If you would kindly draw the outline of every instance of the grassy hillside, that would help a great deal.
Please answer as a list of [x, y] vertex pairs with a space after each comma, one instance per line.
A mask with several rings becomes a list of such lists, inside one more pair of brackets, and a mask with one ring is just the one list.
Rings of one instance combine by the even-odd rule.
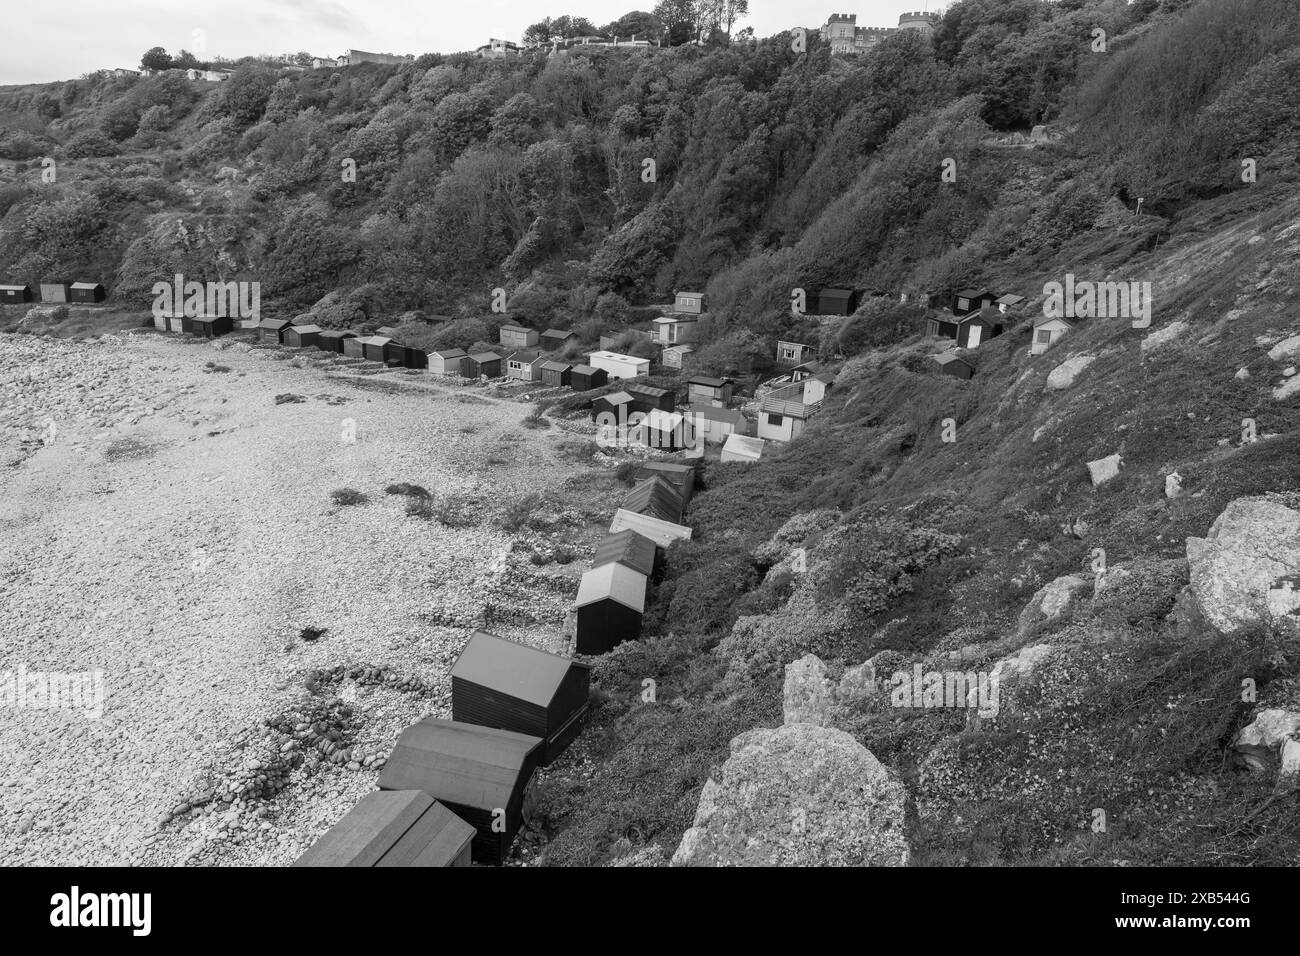
[[[733, 735], [781, 720], [783, 665], [812, 652], [841, 669], [886, 651], [899, 667], [961, 658], [982, 667], [1034, 644], [1052, 645], [1051, 664], [993, 727], [969, 727], [959, 713], [904, 712], [867, 701], [846, 717], [850, 731], [909, 784], [914, 858], [921, 863], [1293, 863], [1300, 846], [1294, 805], [1268, 802], [1267, 786], [1232, 771], [1224, 748], [1251, 708], [1239, 699], [1241, 678], [1256, 679], [1263, 700], [1297, 706], [1299, 648], [1275, 632], [1223, 639], [1187, 610], [1185, 547], [1236, 497], [1272, 492], [1300, 502], [1300, 394], [1276, 396], [1285, 368], [1265, 353], [1298, 329], [1292, 314], [1299, 249], [1294, 76], [1300, 60], [1300, 10], [1287, 0], [960, 0], [930, 40], [905, 32], [858, 59], [832, 58], [818, 42], [797, 56], [784, 35], [743, 46], [493, 61], [427, 55], [411, 65], [281, 75], [250, 65], [221, 87], [104, 77], [0, 93], [10, 123], [0, 195], [0, 275], [27, 282], [55, 273], [105, 276], [121, 304], [146, 308], [150, 284], [173, 274], [262, 281], [264, 308], [340, 326], [401, 320], [413, 341], [466, 348], [490, 336], [489, 293], [505, 287], [512, 320], [536, 327], [574, 326], [588, 344], [678, 288], [705, 288], [711, 304], [697, 358], [700, 369], [761, 376], [777, 337], [814, 338], [841, 360], [826, 408], [802, 438], [751, 467], [712, 465], [690, 515], [696, 539], [673, 549], [642, 640], [599, 660], [594, 719], [572, 754], [545, 775], [541, 806], [547, 863], [603, 863], [651, 843], [671, 854]], [[1008, 332], [980, 346], [970, 382], [935, 376], [920, 302], [977, 283], [1029, 298]], [[1044, 356], [1027, 355], [1044, 284], [1067, 276], [1153, 283], [1154, 322], [1142, 331], [1122, 319], [1084, 319]], [[1099, 551], [1126, 575], [1046, 629], [1018, 630], [1020, 611], [1039, 588], [1062, 574], [1091, 575]], [[878, 291], [848, 321], [822, 327], [789, 315], [790, 289], [832, 283]], [[1084, 463], [1119, 452], [1120, 476], [1094, 489]], [[1046, 388], [1050, 371], [1081, 355], [1093, 359], [1067, 389]], [[40, 184], [40, 155], [57, 158], [58, 183]], [[1029, 149], [1023, 135], [1045, 122], [1055, 138]], [[790, 570], [793, 547], [809, 550], [808, 572]], [[1183, 496], [1165, 498], [1165, 475], [1179, 472]], [[1113, 823], [1099, 835], [1087, 824], [1099, 806]], [[1261, 441], [1242, 442], [1242, 419], [1253, 419]], [[1167, 342], [1144, 339], [1177, 324]]]

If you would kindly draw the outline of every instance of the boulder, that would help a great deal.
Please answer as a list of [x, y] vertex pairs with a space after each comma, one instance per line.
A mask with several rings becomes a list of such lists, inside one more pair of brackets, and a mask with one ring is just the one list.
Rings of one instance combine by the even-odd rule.
[[1238, 370], [1238, 371], [1234, 377], [1238, 380], [1247, 380], [1252, 376], [1247, 368], [1243, 367]]
[[1095, 356], [1089, 355], [1078, 355], [1066, 360], [1059, 365], [1048, 375], [1046, 383], [1046, 390], [1062, 390], [1071, 386], [1079, 374], [1095, 361]]
[[1268, 357], [1275, 361], [1283, 361], [1300, 355], [1300, 333], [1284, 339], [1273, 346], [1268, 353]]
[[832, 703], [833, 686], [827, 677], [825, 665], [816, 655], [809, 654], [786, 666], [785, 673], [783, 712], [785, 724], [806, 723], [822, 726], [829, 726], [828, 714]]
[[1222, 634], [1231, 635], [1249, 627], [1269, 623], [1293, 629], [1300, 627], [1300, 602], [1296, 598], [1294, 585], [1300, 575], [1300, 512], [1268, 497], [1251, 497], [1234, 500], [1215, 521], [1204, 539], [1189, 537], [1186, 542], [1191, 591], [1204, 618]]
[[988, 683], [991, 693], [991, 700], [980, 701], [978, 686], [972, 686], [967, 696], [967, 707], [981, 717], [995, 717], [1000, 709], [1003, 694], [1032, 676], [1053, 653], [1053, 646], [1046, 644], [1038, 644], [1023, 648], [1015, 654], [998, 661], [990, 673]]
[[1300, 714], [1275, 708], [1260, 711], [1251, 724], [1241, 729], [1234, 740], [1233, 747], [1239, 763], [1254, 772], [1265, 772], [1275, 765], [1279, 767], [1279, 782], [1294, 780], [1296, 773], [1300, 771], [1300, 742], [1296, 739], [1300, 732]]
[[1167, 498], [1172, 499], [1179, 497], [1182, 493], [1181, 482], [1181, 477], [1176, 471], [1166, 476], [1165, 483], [1165, 494]]
[[1273, 389], [1272, 396], [1274, 399], [1280, 401], [1288, 399], [1292, 396], [1300, 392], [1300, 377], [1292, 377]]
[[1169, 343], [1177, 339], [1187, 331], [1187, 323], [1182, 320], [1178, 320], [1165, 327], [1146, 336], [1142, 341], [1140, 347], [1143, 352], [1153, 350]]
[[759, 729], [737, 736], [731, 743], [731, 755], [721, 769], [721, 782], [706, 781], [693, 826], [686, 832], [671, 862], [675, 866], [907, 866], [909, 853], [904, 831], [905, 790], [900, 782], [867, 749], [843, 731], [806, 724], [793, 724], [774, 729]]
[[1078, 593], [1089, 585], [1085, 579], [1074, 575], [1065, 575], [1055, 579], [1035, 593], [1018, 618], [1016, 634], [1017, 638], [1023, 638], [1033, 627], [1058, 620], [1074, 602]]
[[1087, 462], [1092, 484], [1098, 486], [1112, 479], [1118, 474], [1122, 464], [1122, 457], [1117, 453], [1098, 460]]

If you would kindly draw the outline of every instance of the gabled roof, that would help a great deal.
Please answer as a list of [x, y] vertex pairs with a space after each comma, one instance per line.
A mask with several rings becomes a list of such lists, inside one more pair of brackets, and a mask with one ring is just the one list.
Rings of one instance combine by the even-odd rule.
[[294, 331], [300, 333], [320, 333], [323, 331], [318, 325], [305, 325], [301, 326], [295, 326], [288, 331]]
[[356, 337], [356, 333], [345, 330], [322, 330], [319, 337], [326, 338], [337, 338]]
[[619, 563], [647, 576], [653, 573], [656, 554], [656, 545], [654, 541], [630, 529], [608, 534], [597, 547], [592, 563], [593, 568], [608, 563]]
[[667, 346], [662, 350], [665, 355], [670, 352], [682, 355], [695, 351], [695, 347], [688, 343], [682, 343], [674, 345]]
[[594, 568], [583, 574], [574, 606], [581, 608], [601, 601], [612, 600], [638, 613], [644, 612], [647, 576], [618, 563], [609, 563]]
[[640, 395], [657, 399], [669, 394], [669, 390], [644, 384], [627, 384], [624, 390], [633, 395]]
[[30, 291], [30, 286], [26, 284], [15, 284], [17, 285], [0, 284], [0, 290], [9, 291], [21, 291], [25, 290]]
[[396, 328], [385, 326], [375, 330], [376, 335], [393, 337], [395, 336]]
[[998, 304], [1015, 305], [1024, 301], [1026, 297], [1014, 294], [1007, 294], [1000, 297], [996, 300]]
[[379, 778], [379, 786], [386, 790], [424, 790], [438, 800], [488, 810], [507, 807], [531, 753], [543, 743], [541, 738], [512, 732], [430, 717], [403, 730]]
[[390, 336], [374, 335], [365, 340], [367, 344], [378, 345], [385, 345], [394, 341]]
[[455, 348], [454, 349], [442, 350], [435, 352], [429, 354], [443, 359], [454, 358], [463, 358], [466, 354], [463, 349]]
[[592, 366], [583, 364], [576, 364], [571, 366], [571, 371], [577, 374], [589, 376], [598, 371], [604, 371], [596, 369]]
[[686, 296], [703, 298], [705, 293], [685, 290], [681, 290], [674, 293], [676, 297]]
[[491, 351], [472, 354], [468, 356], [471, 360], [481, 364], [493, 361], [499, 361], [502, 357]]
[[1040, 317], [1034, 321], [1032, 327], [1036, 329], [1047, 324], [1057, 322], [1064, 324], [1068, 328], [1073, 328], [1073, 324], [1060, 317]]
[[97, 282], [88, 282], [80, 281], [71, 283], [73, 289], [80, 290], [93, 290], [98, 288], [102, 288], [102, 284]]
[[682, 323], [697, 322], [701, 319], [698, 315], [691, 313], [680, 313], [676, 314], [659, 317], [652, 320], [652, 324], [667, 324], [671, 323], [675, 324]]
[[530, 365], [538, 359], [541, 353], [536, 350], [516, 350], [507, 356], [507, 361], [515, 361]]
[[571, 668], [589, 666], [564, 657], [519, 644], [480, 630], [474, 632], [451, 669], [451, 677], [477, 684], [541, 707], [549, 706]]
[[991, 295], [990, 291], [986, 289], [977, 289], [973, 288], [971, 289], [962, 290], [957, 293], [957, 297], [966, 298], [973, 298], [985, 295]]
[[541, 363], [541, 368], [546, 371], [561, 372], [572, 369], [574, 367], [567, 363], [554, 361], [545, 361]]
[[629, 403], [633, 401], [633, 397], [625, 391], [620, 390], [606, 395], [600, 396], [593, 400], [603, 400], [614, 405], [620, 405]]
[[564, 338], [575, 337], [576, 333], [571, 330], [547, 329], [542, 334], [543, 337], [559, 337]]
[[639, 481], [625, 497], [622, 506], [625, 510], [647, 515], [676, 524], [680, 524], [684, 508], [684, 502], [676, 487], [662, 477], [657, 475]]
[[279, 331], [291, 327], [291, 321], [282, 319], [264, 319], [259, 323], [258, 328], [275, 330]]
[[535, 331], [515, 324], [505, 324], [500, 327], [500, 331], [508, 331], [529, 333], [527, 332]]
[[721, 388], [728, 384], [734, 384], [733, 380], [729, 378], [722, 378], [698, 374], [694, 374], [686, 380], [688, 385], [700, 385], [712, 388]]
[[609, 529], [611, 533], [630, 528], [640, 534], [653, 540], [661, 547], [668, 547], [674, 540], [689, 540], [692, 535], [692, 528], [619, 508], [615, 513]]
[[668, 432], [675, 431], [682, 423], [685, 417], [679, 412], [668, 412], [656, 407], [651, 409], [646, 415], [642, 423], [643, 427], [649, 430]]

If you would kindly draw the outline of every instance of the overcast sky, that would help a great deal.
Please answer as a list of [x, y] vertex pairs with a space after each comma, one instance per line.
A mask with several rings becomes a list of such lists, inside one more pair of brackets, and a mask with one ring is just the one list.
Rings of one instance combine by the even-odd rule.
[[[207, 57], [307, 51], [321, 56], [336, 56], [347, 49], [414, 54], [471, 50], [493, 37], [518, 41], [527, 26], [547, 16], [580, 15], [601, 26], [632, 10], [651, 10], [655, 0], [472, 0], [450, 3], [426, 0], [37, 0], [10, 9], [5, 18], [3, 53], [0, 57], [0, 84], [31, 83], [74, 78], [100, 68], [137, 67], [143, 51], [158, 45], [173, 53], [193, 45], [194, 30], [201, 30]], [[761, 38], [796, 25], [811, 26], [823, 23], [830, 12], [857, 13], [859, 26], [896, 26], [898, 13], [942, 6], [932, 0], [877, 0], [750, 0], [751, 15], [738, 26], [751, 26]]]

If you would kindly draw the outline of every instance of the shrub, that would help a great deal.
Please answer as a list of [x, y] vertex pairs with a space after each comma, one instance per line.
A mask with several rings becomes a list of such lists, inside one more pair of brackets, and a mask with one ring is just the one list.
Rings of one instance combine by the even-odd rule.
[[818, 586], [818, 596], [827, 601], [840, 601], [853, 611], [864, 616], [874, 615], [885, 609], [890, 599], [911, 591], [913, 576], [956, 550], [960, 540], [959, 536], [912, 524], [901, 518], [890, 516], [872, 519], [852, 525], [843, 533], [836, 556], [831, 559]]
[[110, 137], [98, 129], [87, 129], [73, 136], [66, 145], [66, 155], [70, 158], [89, 158], [110, 156], [116, 153], [117, 147]]
[[432, 495], [428, 490], [421, 486], [409, 483], [402, 482], [388, 485], [385, 489], [385, 493], [391, 495], [400, 495], [420, 499], [432, 499]]
[[357, 490], [350, 488], [342, 488], [334, 491], [331, 496], [334, 503], [339, 506], [351, 506], [360, 505], [366, 503], [369, 499], [367, 495]]

